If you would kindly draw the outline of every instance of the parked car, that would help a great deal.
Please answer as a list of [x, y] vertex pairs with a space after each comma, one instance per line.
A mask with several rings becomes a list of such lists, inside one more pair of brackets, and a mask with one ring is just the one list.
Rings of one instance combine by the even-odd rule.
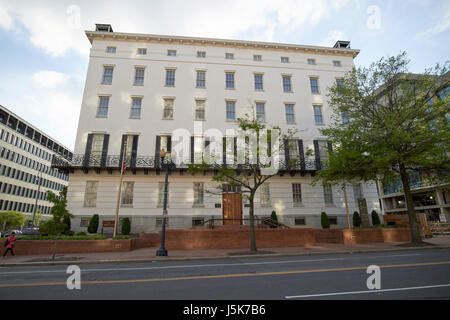
[[2, 237], [8, 237], [13, 233], [11, 232], [15, 232], [15, 235], [18, 236], [22, 234], [22, 231], [18, 230], [9, 230], [5, 232], [2, 235]]
[[39, 231], [39, 227], [26, 227], [21, 230], [21, 235], [40, 235]]

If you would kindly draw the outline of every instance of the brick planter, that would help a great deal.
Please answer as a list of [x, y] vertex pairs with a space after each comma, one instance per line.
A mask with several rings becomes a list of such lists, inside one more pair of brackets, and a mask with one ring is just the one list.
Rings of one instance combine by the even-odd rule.
[[385, 242], [405, 242], [410, 241], [411, 237], [409, 228], [399, 228], [387, 229], [381, 228], [379, 229], [335, 229], [319, 230], [321, 229], [314, 230], [316, 242], [321, 243], [330, 243], [353, 244], [382, 243]]

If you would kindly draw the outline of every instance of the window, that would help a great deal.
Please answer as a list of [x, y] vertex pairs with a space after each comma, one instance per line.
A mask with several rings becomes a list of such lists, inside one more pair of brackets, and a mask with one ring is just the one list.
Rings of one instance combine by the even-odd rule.
[[289, 57], [281, 57], [281, 63], [289, 63]]
[[271, 205], [270, 200], [270, 191], [269, 184], [266, 183], [266, 184], [261, 185], [261, 189], [260, 194], [261, 199], [260, 200], [261, 206], [269, 206]]
[[253, 60], [256, 61], [262, 61], [262, 56], [260, 55], [253, 55]]
[[132, 100], [131, 113], [130, 117], [133, 118], [140, 118], [141, 116], [141, 112], [142, 98], [140, 97], [133, 97]]
[[264, 122], [265, 120], [265, 104], [263, 103], [256, 103], [256, 117], [257, 121], [261, 121]]
[[199, 71], [198, 69], [197, 73], [196, 82], [196, 87], [199, 88], [205, 88], [206, 84], [206, 72], [204, 71]]
[[195, 119], [196, 121], [200, 121], [205, 120], [205, 100], [196, 100], [195, 111]]
[[325, 205], [333, 205], [333, 199], [332, 190], [332, 186], [330, 185], [323, 185], [323, 189]]
[[234, 72], [226, 72], [226, 88], [229, 89], [233, 89], [235, 88], [234, 77]]
[[169, 157], [170, 159], [169, 144], [170, 139], [171, 141], [171, 136], [161, 136], [160, 139], [160, 153], [162, 150], [166, 151], [166, 157]]
[[[164, 193], [165, 183], [163, 182], [159, 182], [158, 185], [158, 191], [159, 189], [158, 196], [158, 207], [163, 207], [164, 203]], [[167, 186], [167, 205], [169, 202], [169, 197], [170, 193], [169, 191], [170, 183], [168, 183]]]
[[205, 58], [206, 56], [206, 52], [202, 51], [197, 51], [197, 57], [201, 58]]
[[97, 111], [97, 117], [107, 117], [108, 113], [109, 101], [109, 96], [100, 96], [99, 99], [99, 105]]
[[113, 67], [111, 66], [105, 66], [104, 69], [103, 79], [102, 83], [105, 84], [110, 84], [112, 83], [113, 71]]
[[87, 181], [86, 184], [85, 194], [84, 205], [86, 207], [96, 207], [97, 193], [98, 185], [98, 181]]
[[167, 69], [166, 72], [166, 80], [165, 85], [168, 86], [175, 86], [175, 70], [173, 69]]
[[198, 218], [197, 216], [196, 218], [192, 218], [192, 227], [196, 227], [201, 226], [204, 224], [204, 218], [202, 217]]
[[127, 182], [123, 182], [122, 191], [121, 202], [122, 206], [132, 206], [133, 202], [133, 196], [134, 186], [134, 182], [125, 181]]
[[318, 142], [319, 156], [321, 160], [326, 160], [328, 156], [329, 147], [328, 146], [328, 142], [324, 140], [318, 140]]
[[168, 50], [168, 51], [167, 55], [170, 56], [176, 56], [176, 50]]
[[204, 188], [204, 184], [202, 183], [194, 183], [194, 205], [203, 205]]
[[361, 183], [356, 183], [358, 184], [353, 184], [353, 190], [355, 202], [356, 204], [358, 203], [358, 199], [363, 198], [364, 198], [362, 187]]
[[234, 59], [234, 54], [232, 53], [226, 53], [225, 56], [225, 58], [230, 60]]
[[315, 65], [316, 63], [315, 59], [307, 59], [307, 63], [310, 65]]
[[233, 101], [226, 101], [226, 120], [229, 121], [233, 121], [236, 119], [235, 116], [235, 102]]
[[298, 140], [296, 139], [290, 139], [288, 140], [288, 144], [289, 158], [292, 159], [299, 159], [300, 155], [299, 150]]
[[146, 55], [147, 53], [147, 49], [145, 48], [138, 48], [137, 53], [140, 55]]
[[286, 120], [287, 123], [291, 124], [295, 123], [294, 106], [293, 104], [285, 104]]
[[311, 92], [314, 94], [318, 94], [319, 92], [318, 78], [310, 78]]
[[81, 218], [80, 221], [80, 227], [87, 227], [89, 226], [90, 218]]
[[109, 47], [108, 45], [107, 49], [107, 53], [116, 53], [116, 47]]
[[282, 77], [283, 87], [283, 91], [286, 92], [292, 92], [291, 81], [291, 76], [287, 75], [283, 75]]
[[134, 85], [143, 85], [144, 83], [144, 77], [145, 69], [143, 68], [136, 68], [135, 70], [135, 74]]
[[172, 120], [173, 118], [174, 100], [173, 98], [165, 98], [164, 100], [164, 104], [163, 119], [166, 120]]
[[333, 61], [333, 66], [337, 67], [341, 67], [341, 62], [339, 61]]
[[263, 75], [261, 74], [255, 74], [254, 76], [254, 80], [255, 90], [263, 90]]
[[[155, 227], [156, 229], [160, 229], [162, 226], [163, 222], [163, 218], [156, 218]], [[165, 222], [166, 228], [170, 227], [169, 226], [169, 219], [170, 218], [166, 217]], [[162, 205], [161, 206], [162, 208]]]
[[341, 112], [342, 124], [348, 124], [349, 122], [349, 113], [347, 111], [343, 111]]
[[336, 79], [336, 82], [337, 86], [343, 86], [344, 82], [344, 80], [342, 79]]
[[104, 139], [104, 135], [102, 134], [94, 134], [92, 140], [91, 156], [94, 161], [100, 163], [100, 160], [102, 156], [103, 150]]
[[302, 197], [301, 188], [301, 184], [292, 184], [293, 200], [294, 207], [297, 206], [301, 206], [302, 204]]
[[336, 225], [338, 224], [337, 219], [337, 217], [333, 216], [335, 217], [329, 217], [330, 226], [331, 225]]
[[204, 137], [202, 136], [195, 136], [194, 139], [194, 159], [201, 159], [202, 155], [203, 155], [205, 143], [204, 142]]
[[313, 106], [314, 110], [315, 125], [316, 124], [323, 124], [322, 107], [320, 106]]
[[294, 221], [295, 223], [295, 225], [306, 225], [306, 221], [305, 217], [295, 217]]

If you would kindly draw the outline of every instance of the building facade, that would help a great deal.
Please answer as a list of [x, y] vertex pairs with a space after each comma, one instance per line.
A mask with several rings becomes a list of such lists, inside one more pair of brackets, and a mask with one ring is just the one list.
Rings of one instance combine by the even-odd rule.
[[[85, 31], [92, 45], [73, 158], [70, 162], [56, 156], [52, 165], [69, 173], [68, 203], [70, 212], [76, 216], [72, 229], [85, 231], [92, 214], [99, 214], [101, 220], [113, 220], [119, 188], [120, 163], [124, 152], [122, 147], [126, 141], [127, 168], [121, 193], [120, 217], [130, 217], [133, 232], [153, 232], [161, 227], [164, 173], [160, 169], [160, 150], [166, 150], [178, 165], [169, 175], [168, 228], [190, 228], [212, 218], [221, 219], [224, 215], [224, 195], [211, 193], [216, 185], [211, 179], [213, 172], [193, 174], [187, 172], [187, 163], [193, 161], [195, 154], [202, 153], [211, 141], [211, 132], [218, 132], [233, 143], [233, 135], [230, 130], [238, 127], [237, 119], [251, 113], [260, 121], [272, 126], [278, 126], [285, 132], [289, 129], [296, 129], [291, 149], [282, 156], [301, 159], [297, 168], [281, 168], [279, 174], [262, 187], [256, 196], [255, 213], [258, 218], [269, 217], [272, 211], [276, 211], [279, 221], [293, 227], [320, 227], [320, 213], [326, 212], [335, 226], [346, 226], [347, 222], [343, 191], [338, 187], [309, 185], [327, 152], [328, 144], [318, 131], [332, 121], [326, 97], [328, 88], [354, 67], [353, 60], [360, 51], [349, 48], [349, 42], [340, 42], [333, 48], [259, 42], [112, 32], [110, 25], [97, 25], [96, 31]], [[348, 192], [350, 214], [359, 209], [355, 197], [365, 197], [369, 211], [380, 211], [376, 183], [354, 185], [354, 194]], [[242, 198], [239, 205], [243, 219], [248, 217], [248, 203]], [[237, 191], [230, 187], [226, 191], [231, 194]], [[308, 149], [314, 154], [310, 159]]]
[[46, 200], [46, 191], [50, 190], [57, 194], [68, 185], [68, 175], [52, 167], [51, 164], [53, 155], [57, 155], [67, 160], [71, 160], [72, 152], [67, 148], [6, 108], [0, 105], [0, 211], [18, 211], [26, 214], [28, 220], [31, 220], [34, 213], [39, 212], [45, 215], [49, 215], [52, 204]]

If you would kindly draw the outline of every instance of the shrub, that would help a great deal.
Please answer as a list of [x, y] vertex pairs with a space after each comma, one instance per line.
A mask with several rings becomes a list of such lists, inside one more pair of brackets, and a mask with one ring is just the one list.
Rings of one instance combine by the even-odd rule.
[[99, 218], [98, 214], [94, 214], [90, 220], [88, 228], [88, 232], [91, 233], [97, 233], [98, 228], [99, 224]]
[[361, 225], [361, 218], [358, 212], [356, 210], [353, 215], [353, 226], [356, 227], [360, 227]]
[[[64, 226], [65, 224], [64, 229], [62, 233], [66, 235], [73, 235], [73, 233], [71, 230], [71, 220], [69, 216], [64, 216], [63, 220]], [[72, 234], [70, 234], [71, 232]]]
[[374, 210], [371, 213], [372, 220], [372, 224], [375, 226], [380, 225], [381, 223], [378, 213]]
[[278, 222], [277, 216], [275, 211], [272, 211], [271, 216], [271, 222], [274, 222], [276, 224], [272, 224], [270, 226], [271, 228], [275, 228], [278, 226], [274, 225], [277, 224]]
[[123, 235], [129, 235], [131, 230], [131, 222], [129, 218], [124, 218], [122, 221], [122, 226], [121, 230]]
[[330, 227], [330, 222], [328, 217], [326, 213], [324, 212], [322, 212], [321, 215], [321, 224], [323, 229], [329, 229]]

